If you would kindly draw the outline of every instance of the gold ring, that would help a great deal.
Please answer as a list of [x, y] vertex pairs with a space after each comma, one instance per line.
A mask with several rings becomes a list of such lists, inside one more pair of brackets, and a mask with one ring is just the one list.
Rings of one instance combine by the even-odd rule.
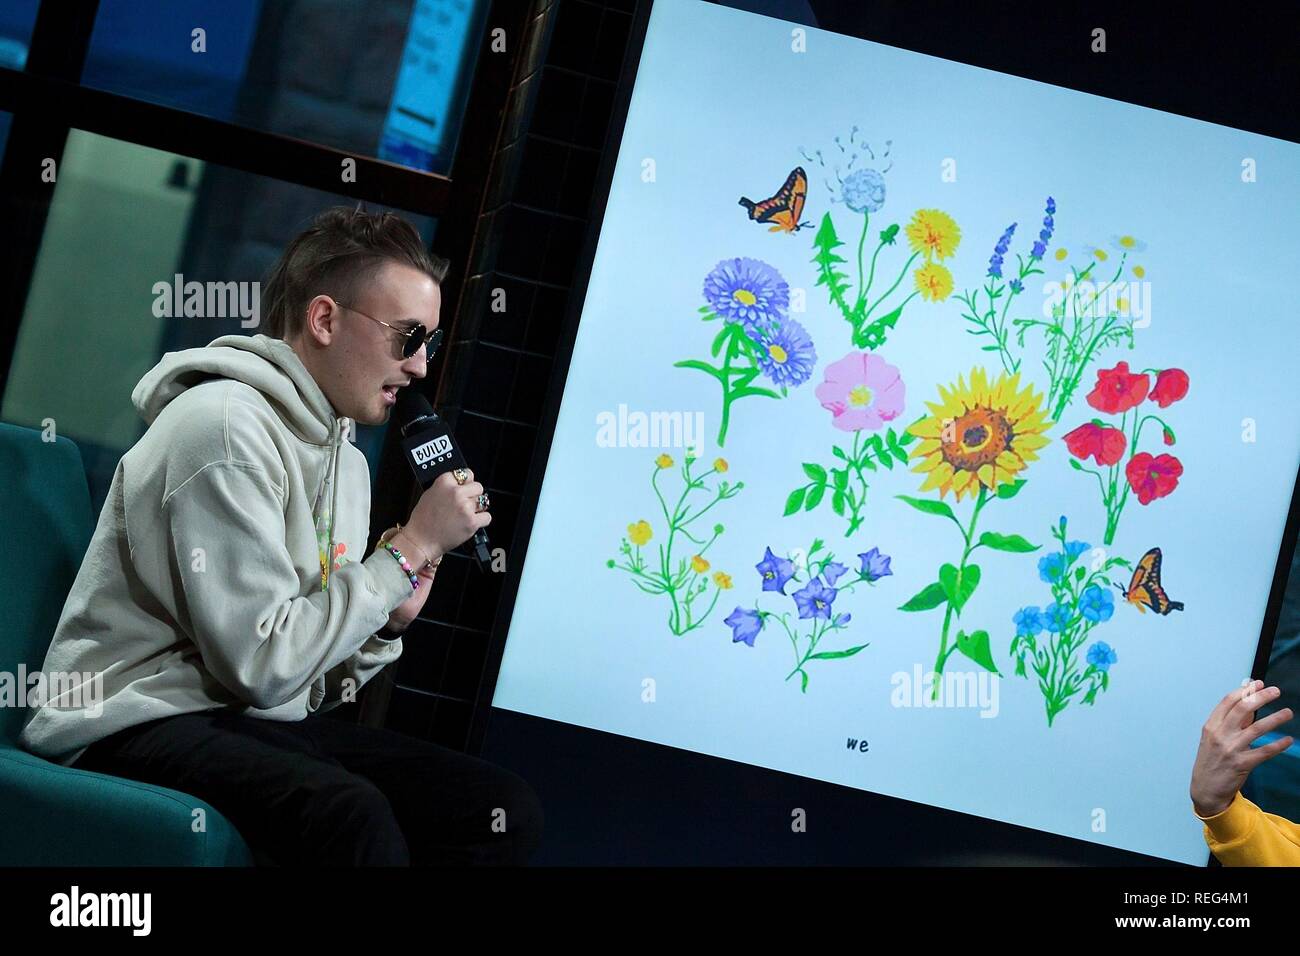
[[460, 485], [464, 485], [469, 479], [469, 474], [467, 470], [462, 468], [455, 468], [452, 473], [459, 486]]

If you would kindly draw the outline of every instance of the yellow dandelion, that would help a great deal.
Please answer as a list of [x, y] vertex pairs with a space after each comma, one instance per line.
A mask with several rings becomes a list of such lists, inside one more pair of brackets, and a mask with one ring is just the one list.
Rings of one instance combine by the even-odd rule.
[[912, 471], [927, 474], [920, 491], [938, 489], [941, 498], [953, 490], [959, 502], [967, 492], [974, 497], [981, 486], [991, 491], [1015, 478], [1050, 440], [1043, 434], [1051, 425], [1043, 405], [1043, 397], [1030, 386], [1020, 389], [1019, 373], [990, 382], [984, 369], [976, 368], [971, 370], [969, 386], [960, 375], [954, 387], [939, 386], [939, 403], [925, 403], [932, 414], [907, 430], [921, 440], [911, 454], [919, 460]]
[[640, 520], [628, 526], [628, 534], [631, 541], [638, 546], [643, 546], [652, 538], [652, 529], [648, 522], [644, 520]]
[[934, 257], [940, 260], [952, 255], [959, 244], [961, 235], [958, 225], [947, 213], [936, 209], [918, 209], [906, 229], [910, 247], [917, 253], [923, 253], [927, 261]]
[[656, 458], [656, 464], [660, 469], [664, 469], [672, 467], [674, 463], [672, 457], [665, 453], [663, 453]]
[[1066, 258], [1068, 254], [1066, 248], [1060, 247], [1055, 252], [1055, 257], [1057, 261], [1062, 261]]
[[700, 555], [696, 555], [691, 558], [692, 568], [698, 573], [702, 574], [708, 570], [710, 566], [709, 562]]
[[729, 466], [726, 460], [722, 458], [717, 458], [713, 465], [714, 469], [718, 472], [726, 472]]
[[1097, 248], [1093, 250], [1094, 256], [1100, 261], [1104, 262], [1108, 260], [1108, 255], [1103, 249]]
[[1136, 278], [1141, 279], [1145, 276], [1145, 269], [1140, 265], [1135, 265], [1132, 270], [1133, 274]]
[[944, 300], [950, 295], [953, 289], [953, 279], [948, 269], [940, 264], [931, 262], [916, 271], [914, 276], [917, 289], [924, 300], [935, 302]]
[[732, 588], [732, 581], [730, 575], [720, 571], [713, 574], [713, 581], [720, 590], [727, 590]]

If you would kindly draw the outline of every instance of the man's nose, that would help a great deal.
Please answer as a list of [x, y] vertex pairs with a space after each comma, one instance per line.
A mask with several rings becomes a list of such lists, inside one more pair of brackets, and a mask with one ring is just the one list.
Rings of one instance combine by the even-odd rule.
[[413, 378], [420, 379], [426, 377], [428, 361], [426, 350], [422, 347], [416, 351], [416, 353], [405, 361], [402, 366], [404, 372]]

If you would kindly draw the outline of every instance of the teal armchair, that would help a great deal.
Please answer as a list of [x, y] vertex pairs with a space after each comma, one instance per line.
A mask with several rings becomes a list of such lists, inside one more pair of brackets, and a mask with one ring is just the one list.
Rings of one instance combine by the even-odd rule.
[[[0, 706], [0, 866], [245, 866], [261, 861], [226, 818], [205, 802], [175, 790], [56, 764], [21, 749], [17, 739], [26, 718], [26, 708]], [[66, 437], [44, 442], [40, 431], [0, 422], [0, 521], [8, 545], [0, 551], [0, 605], [6, 610], [0, 629], [0, 669], [16, 679], [20, 661], [31, 671], [41, 667], [72, 582], [88, 547], [95, 523], [79, 448]], [[194, 807], [205, 809], [206, 832], [193, 833], [190, 823]]]

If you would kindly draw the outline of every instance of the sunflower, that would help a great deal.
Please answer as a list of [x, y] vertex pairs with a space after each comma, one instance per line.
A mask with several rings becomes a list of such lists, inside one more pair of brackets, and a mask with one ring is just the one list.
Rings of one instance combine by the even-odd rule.
[[961, 232], [956, 222], [945, 212], [935, 209], [921, 209], [916, 211], [906, 229], [909, 245], [915, 253], [924, 254], [926, 261], [936, 258], [941, 261], [946, 258], [953, 255], [960, 241]]
[[954, 389], [939, 387], [940, 403], [925, 403], [932, 414], [907, 429], [921, 440], [912, 455], [920, 460], [912, 471], [929, 474], [920, 491], [939, 489], [941, 498], [954, 489], [958, 502], [968, 491], [973, 497], [981, 485], [990, 491], [1013, 480], [1049, 441], [1043, 434], [1051, 425], [1042, 406], [1042, 394], [1035, 394], [1031, 385], [1019, 390], [1019, 374], [1003, 375], [991, 384], [984, 369], [976, 368], [971, 371], [969, 387], [960, 376]]

